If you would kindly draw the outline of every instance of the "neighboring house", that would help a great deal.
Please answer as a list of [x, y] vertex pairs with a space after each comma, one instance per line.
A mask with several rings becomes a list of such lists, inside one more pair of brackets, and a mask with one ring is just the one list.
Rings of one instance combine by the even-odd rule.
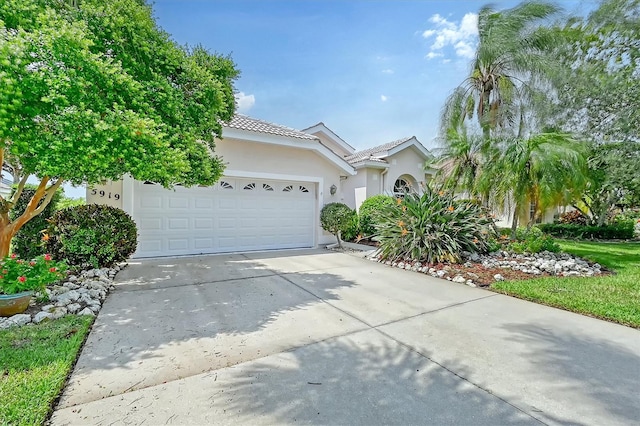
[[3, 167], [1, 172], [0, 183], [0, 196], [6, 199], [11, 195], [13, 182], [12, 175], [11, 171]]
[[414, 137], [378, 147], [364, 157], [322, 123], [302, 131], [237, 114], [233, 120], [223, 126], [223, 139], [216, 141], [216, 153], [223, 158], [227, 166], [223, 177], [212, 187], [176, 187], [170, 190], [150, 182], [141, 182], [128, 178], [87, 189], [87, 202], [105, 204], [122, 208], [132, 216], [138, 227], [138, 248], [134, 257], [149, 257], [311, 247], [332, 242], [334, 237], [323, 231], [318, 220], [321, 207], [330, 202], [344, 202], [354, 208], [368, 195], [394, 192], [394, 185], [399, 179], [411, 185], [419, 184], [428, 178], [422, 167], [430, 154]]

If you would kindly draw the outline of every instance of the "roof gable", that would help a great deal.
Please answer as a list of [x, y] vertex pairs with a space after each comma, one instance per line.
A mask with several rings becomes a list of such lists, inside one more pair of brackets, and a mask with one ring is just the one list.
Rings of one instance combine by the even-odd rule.
[[408, 148], [413, 147], [426, 159], [432, 157], [431, 153], [419, 142], [415, 136], [411, 136], [393, 141], [385, 144], [359, 151], [345, 158], [349, 163], [353, 165], [357, 163], [368, 162], [379, 162], [386, 163], [386, 158], [396, 153]]
[[241, 114], [237, 114], [228, 122], [223, 124], [223, 138], [228, 138], [290, 147], [315, 151], [323, 157], [334, 164], [348, 175], [355, 175], [355, 170], [344, 158], [322, 144], [317, 137], [301, 131], [292, 128], [250, 117]]
[[[348, 154], [352, 154], [355, 152], [355, 148], [353, 147], [345, 141], [334, 132], [326, 126], [322, 121], [312, 126], [302, 130], [304, 132], [315, 135], [319, 133], [323, 134], [324, 136]], [[342, 153], [338, 153], [336, 154], [342, 155]]]

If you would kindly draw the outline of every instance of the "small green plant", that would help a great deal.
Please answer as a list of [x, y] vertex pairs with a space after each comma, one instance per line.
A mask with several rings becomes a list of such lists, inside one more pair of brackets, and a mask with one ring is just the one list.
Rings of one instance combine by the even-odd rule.
[[47, 232], [47, 250], [56, 257], [64, 258], [74, 267], [108, 267], [125, 260], [136, 250], [137, 242], [137, 228], [132, 218], [122, 210], [114, 207], [102, 205], [91, 204], [72, 207], [61, 210], [52, 217]]
[[544, 234], [538, 227], [532, 227], [528, 228], [518, 228], [516, 231], [516, 239], [508, 242], [505, 250], [517, 253], [538, 253], [543, 251], [556, 252], [560, 252], [560, 247], [554, 239], [550, 235]]
[[384, 260], [402, 260], [409, 259], [428, 263], [441, 262], [459, 262], [463, 251], [475, 253], [485, 253], [489, 251], [491, 239], [495, 237], [492, 220], [481, 207], [474, 203], [455, 200], [453, 193], [434, 190], [427, 186], [422, 194], [408, 193], [402, 198], [398, 198], [394, 204], [383, 208], [380, 215], [380, 223], [377, 227], [380, 241], [380, 254]]
[[378, 218], [381, 211], [386, 207], [394, 205], [395, 201], [394, 197], [386, 195], [376, 195], [366, 199], [359, 208], [359, 218], [358, 216], [359, 232], [363, 238], [370, 238], [376, 234], [376, 226], [379, 222]]
[[[48, 225], [47, 221], [55, 212], [55, 206], [61, 196], [61, 191], [58, 191], [54, 196], [51, 201], [40, 214], [34, 217], [22, 226], [12, 240], [12, 251], [23, 259], [30, 259], [45, 253], [42, 240], [43, 234]], [[20, 216], [25, 210], [36, 191], [36, 185], [26, 185], [12, 210], [10, 214], [12, 220]]]
[[20, 258], [15, 254], [12, 255], [0, 261], [0, 293], [5, 294], [15, 294], [26, 291], [43, 291], [46, 286], [59, 280], [64, 278], [67, 265], [63, 262], [57, 262], [48, 254], [41, 255], [29, 261]]
[[342, 234], [352, 226], [355, 215], [356, 217], [356, 212], [343, 203], [330, 203], [325, 205], [321, 211], [320, 220], [322, 228], [336, 236], [339, 247], [342, 247]]

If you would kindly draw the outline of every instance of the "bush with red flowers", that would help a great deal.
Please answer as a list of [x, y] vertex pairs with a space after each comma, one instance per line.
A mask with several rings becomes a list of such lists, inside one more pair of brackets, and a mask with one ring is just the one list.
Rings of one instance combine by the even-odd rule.
[[54, 261], [49, 253], [37, 257], [29, 261], [20, 259], [17, 255], [13, 254], [0, 261], [0, 294], [10, 295], [26, 291], [43, 291], [46, 286], [64, 278], [67, 267], [66, 263]]

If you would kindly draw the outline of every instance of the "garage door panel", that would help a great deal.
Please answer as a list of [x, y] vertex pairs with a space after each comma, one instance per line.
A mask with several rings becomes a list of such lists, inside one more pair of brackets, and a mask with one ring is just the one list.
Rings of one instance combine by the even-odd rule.
[[194, 204], [194, 208], [197, 209], [210, 210], [213, 208], [214, 204], [214, 200], [207, 194], [203, 196], [199, 195], [198, 198], [195, 199]]
[[175, 230], [188, 230], [190, 227], [190, 220], [187, 218], [169, 218], [168, 223], [167, 229], [170, 231]]
[[210, 217], [205, 217], [207, 218], [194, 218], [194, 229], [199, 230], [213, 230], [214, 228], [214, 218]]
[[266, 249], [311, 247], [314, 241], [315, 219], [315, 194], [313, 184], [304, 183], [267, 181], [253, 179], [223, 178], [213, 187], [184, 188], [179, 186], [169, 191], [159, 186], [139, 183], [134, 184], [134, 207], [133, 216], [139, 228], [139, 243], [135, 257], [144, 257], [257, 250]]

